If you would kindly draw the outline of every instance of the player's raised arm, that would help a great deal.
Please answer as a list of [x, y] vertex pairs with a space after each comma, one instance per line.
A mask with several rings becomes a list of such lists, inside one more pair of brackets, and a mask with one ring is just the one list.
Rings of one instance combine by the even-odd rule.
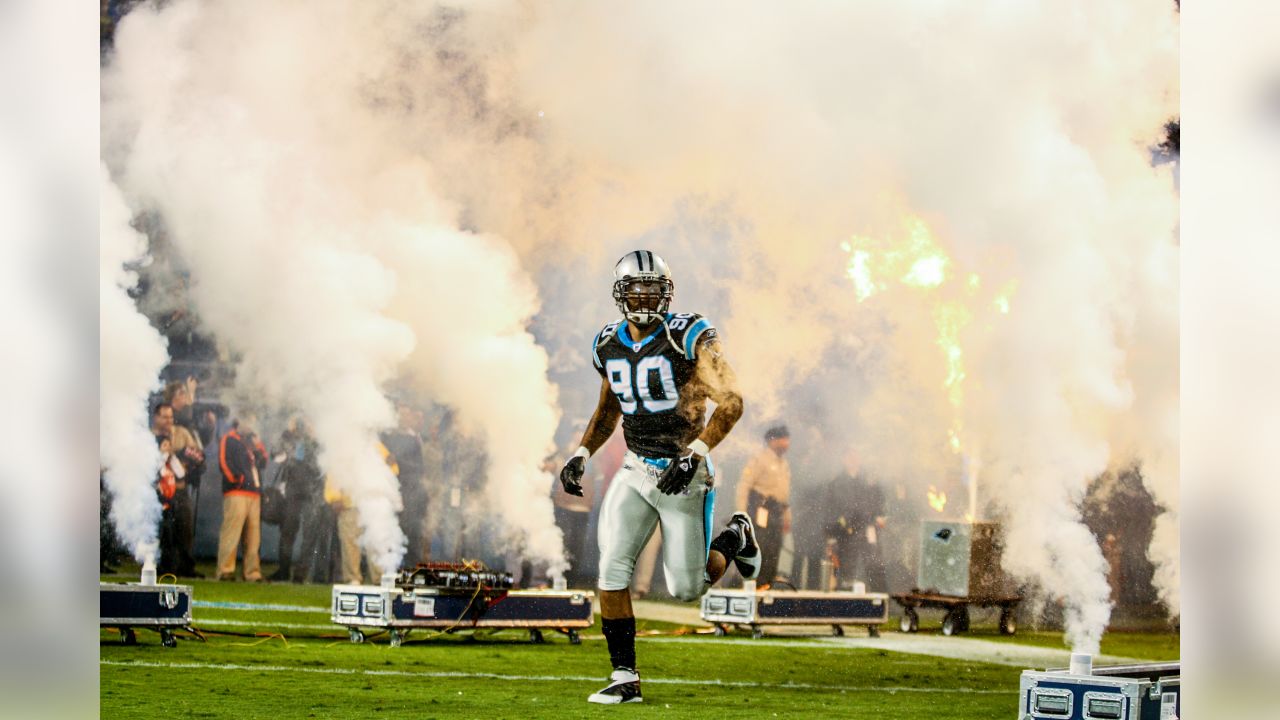
[[696, 371], [698, 380], [706, 387], [708, 398], [717, 404], [698, 440], [705, 444], [708, 451], [720, 443], [727, 435], [741, 417], [744, 411], [743, 400], [738, 388], [736, 376], [723, 353], [723, 349], [718, 339], [712, 338], [698, 346]]
[[585, 461], [605, 443], [614, 431], [622, 414], [618, 398], [611, 389], [607, 380], [603, 380], [597, 406], [585, 430], [578, 451], [568, 461], [560, 473], [560, 479], [566, 492], [572, 495], [582, 496], [581, 479], [585, 471]]

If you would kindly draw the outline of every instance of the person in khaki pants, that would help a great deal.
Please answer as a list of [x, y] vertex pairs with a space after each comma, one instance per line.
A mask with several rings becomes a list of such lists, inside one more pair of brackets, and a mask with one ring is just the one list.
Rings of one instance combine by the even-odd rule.
[[[363, 554], [360, 545], [361, 530], [358, 510], [348, 495], [340, 490], [330, 477], [326, 476], [324, 491], [325, 499], [335, 511], [341, 558], [340, 567], [341, 582], [347, 584], [360, 584], [363, 579], [361, 564]], [[376, 446], [394, 475], [399, 475], [400, 469], [396, 459], [380, 441]], [[371, 557], [365, 557], [373, 583], [379, 583], [384, 570], [378, 566]]]
[[763, 552], [757, 582], [761, 585], [772, 584], [776, 579], [778, 563], [784, 535], [791, 531], [790, 489], [791, 481], [790, 468], [784, 456], [790, 448], [789, 430], [784, 424], [768, 428], [764, 436], [765, 445], [745, 466], [737, 486], [736, 509], [747, 512], [754, 522], [756, 536]]
[[260, 465], [265, 466], [267, 454], [260, 441], [248, 430], [241, 434], [240, 421], [232, 421], [231, 430], [222, 437], [219, 446], [219, 462], [222, 474], [223, 502], [217, 564], [217, 580], [234, 580], [237, 549], [243, 542], [243, 568], [245, 581], [263, 581], [259, 560], [261, 484], [259, 475]]

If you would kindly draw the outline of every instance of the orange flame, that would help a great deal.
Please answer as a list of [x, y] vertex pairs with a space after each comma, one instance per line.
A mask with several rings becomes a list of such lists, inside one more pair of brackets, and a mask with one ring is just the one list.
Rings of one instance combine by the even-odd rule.
[[929, 505], [935, 511], [940, 513], [944, 511], [947, 503], [947, 496], [945, 492], [939, 491], [936, 486], [930, 485], [927, 495]]
[[[947, 433], [947, 446], [958, 455], [965, 451], [963, 413], [964, 386], [967, 376], [962, 336], [974, 317], [975, 308], [982, 307], [973, 302], [983, 289], [983, 279], [976, 273], [960, 273], [926, 222], [921, 218], [908, 214], [903, 216], [901, 230], [888, 237], [853, 236], [839, 245], [849, 256], [845, 271], [854, 286], [855, 296], [859, 304], [896, 285], [922, 292], [939, 292], [933, 297], [933, 317], [937, 332], [936, 341], [946, 367], [942, 385], [952, 409], [952, 421]], [[1011, 280], [987, 296], [992, 308], [1000, 314], [1009, 314], [1012, 297], [1017, 289], [1017, 280]], [[938, 502], [945, 506], [944, 493]]]

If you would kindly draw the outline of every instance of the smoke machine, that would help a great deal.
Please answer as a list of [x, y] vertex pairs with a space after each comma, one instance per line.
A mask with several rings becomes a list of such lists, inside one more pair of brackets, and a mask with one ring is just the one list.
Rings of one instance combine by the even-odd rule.
[[573, 645], [581, 642], [577, 631], [592, 625], [594, 594], [586, 591], [562, 589], [542, 590], [515, 590], [512, 574], [492, 570], [477, 562], [419, 564], [414, 568], [384, 575], [379, 586], [339, 584], [332, 587], [331, 622], [348, 628], [351, 643], [363, 643], [370, 632], [388, 632], [391, 646], [400, 646], [413, 629], [428, 629], [443, 633], [484, 628], [499, 629], [520, 628], [528, 630], [532, 642], [543, 642], [542, 630], [549, 629], [565, 633]]
[[157, 583], [154, 563], [148, 560], [143, 567], [141, 583], [100, 583], [100, 628], [118, 628], [122, 643], [129, 645], [137, 644], [136, 628], [155, 630], [160, 634], [162, 646], [171, 648], [176, 646], [175, 629], [191, 629], [192, 590], [190, 586], [162, 584]]
[[1180, 715], [1180, 662], [1123, 665], [1094, 668], [1089, 655], [1073, 654], [1070, 668], [1040, 671], [1027, 670], [1022, 673], [1020, 683], [1019, 718], [1023, 720], [1071, 720], [1082, 718], [1089, 720], [1176, 720]]

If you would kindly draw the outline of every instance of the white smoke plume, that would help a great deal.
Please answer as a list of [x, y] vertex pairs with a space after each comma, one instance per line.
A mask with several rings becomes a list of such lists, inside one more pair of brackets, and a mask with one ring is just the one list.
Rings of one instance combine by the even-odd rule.
[[154, 558], [161, 508], [153, 485], [161, 462], [159, 449], [150, 428], [149, 395], [159, 387], [160, 373], [168, 360], [166, 341], [139, 310], [128, 292], [137, 284], [137, 272], [129, 267], [147, 256], [147, 238], [131, 226], [132, 214], [105, 166], [100, 171], [100, 327], [100, 460], [113, 504], [111, 518], [119, 538], [140, 562]]
[[[1077, 509], [1088, 481], [1113, 465], [1138, 457], [1166, 488], [1173, 435], [1138, 430], [1167, 427], [1178, 389], [1167, 371], [1176, 325], [1163, 276], [1176, 267], [1176, 194], [1168, 168], [1152, 168], [1149, 150], [1177, 108], [1177, 31], [1174, 5], [1166, 0], [1036, 7], [998, 2], [895, 0], [840, 4], [600, 4], [493, 0], [475, 4], [257, 1], [212, 5], [178, 2], [125, 20], [106, 85], [108, 138], [123, 154], [128, 187], [147, 186], [188, 246], [203, 246], [204, 304], [233, 302], [209, 285], [226, 254], [278, 267], [273, 248], [341, 242], [396, 277], [389, 303], [364, 316], [399, 319], [418, 336], [409, 368], [431, 390], [458, 405], [520, 476], [494, 478], [543, 517], [545, 489], [524, 468], [548, 447], [554, 415], [544, 355], [523, 329], [541, 296], [548, 301], [534, 319], [539, 341], [555, 359], [565, 405], [585, 414], [599, 385], [587, 364], [590, 334], [616, 313], [608, 296], [610, 264], [635, 245], [661, 252], [676, 272], [677, 305], [714, 319], [747, 395], [747, 416], [724, 453], [749, 446], [759, 425], [783, 415], [825, 440], [833, 458], [847, 441], [861, 445], [867, 463], [919, 490], [960, 465], [947, 440], [958, 422], [964, 447], [982, 460], [982, 494], [1007, 522], [1008, 566], [1065, 605], [1071, 645], [1094, 651], [1109, 614], [1104, 562]], [[929, 292], [897, 287], [860, 303], [841, 244], [856, 236], [894, 240], [911, 217], [926, 223], [948, 260], [946, 281]], [[939, 303], [961, 303], [970, 318], [953, 335], [964, 356], [963, 401], [951, 398], [937, 329]], [[338, 325], [354, 298], [316, 306], [289, 330]], [[238, 283], [258, 312], [279, 312], [277, 294]], [[222, 330], [256, 333], [249, 315]]]
[[104, 74], [104, 155], [119, 167], [122, 184], [156, 209], [192, 272], [192, 295], [203, 321], [242, 357], [238, 383], [260, 403], [297, 409], [309, 420], [322, 446], [320, 464], [359, 508], [365, 549], [381, 568], [398, 567], [405, 545], [395, 516], [401, 505], [396, 482], [375, 449], [376, 433], [394, 423], [384, 386], [404, 372], [413, 376], [430, 396], [457, 407], [468, 427], [484, 437], [489, 459], [489, 496], [515, 543], [559, 573], [564, 553], [546, 492], [551, 479], [537, 468], [552, 442], [557, 415], [545, 373], [546, 356], [524, 327], [537, 306], [536, 291], [503, 240], [462, 231], [458, 208], [441, 199], [438, 187], [450, 181], [433, 168], [419, 135], [420, 112], [398, 86], [413, 81], [417, 62], [403, 43], [431, 17], [419, 4], [240, 2], [213, 3], [177, 2], [135, 10], [118, 27], [115, 55]]
[[1119, 452], [1121, 460], [1127, 455], [1139, 461], [1144, 484], [1163, 511], [1156, 519], [1148, 555], [1155, 567], [1154, 583], [1161, 601], [1174, 619], [1181, 614], [1180, 571], [1180, 514], [1181, 508], [1179, 447], [1180, 421], [1180, 398], [1177, 391], [1180, 376], [1179, 345], [1179, 262], [1176, 246], [1154, 244], [1143, 253], [1144, 262], [1133, 264], [1131, 286], [1134, 290], [1127, 301], [1133, 311], [1124, 324], [1128, 341], [1126, 364], [1127, 376], [1133, 379], [1134, 405], [1119, 433]]
[[[983, 494], [1006, 521], [1009, 567], [1064, 603], [1070, 644], [1094, 652], [1110, 613], [1105, 564], [1077, 509], [1089, 479], [1137, 455], [1166, 488], [1176, 447], [1176, 332], [1174, 297], [1176, 196], [1169, 168], [1152, 168], [1150, 149], [1177, 108], [1177, 19], [1171, 2], [1149, 2], [1016, 9], [1004, 3], [872, 2], [842, 6], [739, 3], [731, 11], [679, 2], [620, 7], [576, 4], [491, 4], [461, 21], [448, 49], [485, 93], [485, 107], [503, 109], [535, 127], [513, 140], [491, 127], [507, 115], [470, 113], [466, 132], [452, 131], [459, 158], [447, 164], [452, 194], [466, 204], [478, 226], [513, 238], [548, 288], [565, 272], [601, 268], [564, 297], [565, 322], [548, 321], [547, 342], [573, 344], [585, 366], [584, 307], [608, 317], [606, 264], [634, 244], [650, 244], [676, 268], [678, 302], [716, 319], [748, 396], [748, 425], [783, 412], [800, 416], [837, 444], [848, 427], [871, 463], [922, 487], [957, 463], [945, 439], [958, 416], [965, 446], [982, 459]], [[853, 235], [901, 238], [904, 215], [924, 219], [951, 262], [948, 283], [930, 296], [901, 291], [858, 304], [840, 245]], [[964, 303], [972, 320], [955, 334], [966, 358], [962, 410], [948, 406], [947, 364], [938, 346], [938, 300]], [[965, 273], [981, 277], [977, 291], [966, 290]], [[1007, 313], [994, 308], [1004, 287]]]
[[[612, 314], [607, 298], [607, 264], [635, 243], [663, 252], [677, 273], [677, 302], [715, 318], [747, 393], [749, 426], [781, 413], [799, 416], [837, 444], [848, 427], [871, 463], [922, 487], [960, 462], [947, 446], [948, 428], [959, 418], [965, 446], [982, 459], [982, 495], [1007, 523], [1007, 566], [1064, 604], [1070, 643], [1095, 652], [1110, 612], [1104, 561], [1077, 508], [1090, 479], [1137, 456], [1165, 488], [1176, 451], [1176, 395], [1176, 194], [1169, 167], [1152, 168], [1150, 149], [1177, 108], [1177, 29], [1173, 3], [1151, 1], [1017, 9], [1005, 3], [873, 2], [841, 6], [738, 3], [733, 9], [668, 2], [625, 7], [559, 3], [488, 4], [459, 21], [446, 49], [483, 93], [485, 113], [465, 113], [464, 131], [443, 123], [458, 157], [440, 159], [477, 227], [511, 236], [546, 288], [569, 272], [592, 279], [560, 293], [565, 318], [547, 320], [546, 339], [557, 357], [566, 343], [586, 362], [584, 328]], [[901, 237], [906, 216], [923, 218], [950, 259], [948, 283], [930, 296], [900, 292], [858, 304], [840, 245], [852, 236]], [[943, 382], [949, 368], [938, 346], [938, 301], [964, 303], [972, 319], [956, 334], [966, 360], [962, 410], [952, 410]], [[590, 407], [590, 382], [572, 402]], [[965, 289], [967, 272], [981, 277], [977, 291]], [[498, 122], [529, 130], [502, 135]]]

